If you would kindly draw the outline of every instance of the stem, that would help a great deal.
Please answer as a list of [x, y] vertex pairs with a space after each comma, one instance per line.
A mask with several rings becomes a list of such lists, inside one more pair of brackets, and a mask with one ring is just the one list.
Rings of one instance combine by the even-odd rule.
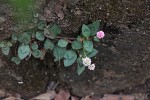
[[84, 48], [83, 51], [84, 55], [86, 58], [86, 53]]
[[55, 38], [60, 39], [66, 39], [69, 43], [73, 42], [70, 40], [75, 40], [77, 38], [69, 38], [58, 36]]
[[58, 36], [55, 38], [62, 39], [66, 39], [71, 40], [75, 40], [77, 38], [68, 38], [64, 37]]

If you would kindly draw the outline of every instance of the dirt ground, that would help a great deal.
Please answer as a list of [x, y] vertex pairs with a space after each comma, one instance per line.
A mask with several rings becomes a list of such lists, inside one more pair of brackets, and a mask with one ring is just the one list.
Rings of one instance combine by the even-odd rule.
[[[56, 23], [62, 28], [63, 32], [63, 36], [71, 37], [75, 37], [80, 33], [81, 25], [90, 23], [95, 20], [101, 20], [101, 28], [106, 34], [105, 38], [99, 43], [94, 43], [94, 45], [99, 51], [96, 57], [92, 59], [96, 65], [96, 69], [93, 71], [86, 70], [86, 71], [78, 77], [76, 70], [76, 64], [69, 68], [65, 68], [62, 66], [58, 66], [58, 63], [53, 63], [53, 57], [49, 54], [47, 54], [46, 58], [43, 62], [33, 58], [27, 61], [23, 61], [19, 66], [12, 64], [9, 57], [12, 56], [4, 57], [1, 53], [0, 79], [0, 88], [4, 88], [10, 91], [14, 91], [20, 93], [23, 97], [28, 98], [34, 96], [43, 92], [51, 81], [57, 81], [61, 84], [57, 88], [65, 87], [73, 94], [79, 96], [93, 95], [116, 94], [124, 94], [145, 93], [150, 98], [150, 36], [150, 0], [93, 0], [95, 1], [87, 0], [46, 0], [45, 4], [41, 7], [40, 14], [39, 18], [48, 22], [46, 23]], [[12, 32], [12, 30], [15, 31], [13, 27], [15, 25], [15, 21], [11, 19], [12, 15], [8, 12], [12, 12], [11, 7], [7, 5], [0, 2], [2, 6], [0, 6], [0, 40], [4, 39], [9, 37]], [[23, 81], [23, 84], [19, 84], [20, 81]], [[6, 9], [5, 11], [2, 9]]]

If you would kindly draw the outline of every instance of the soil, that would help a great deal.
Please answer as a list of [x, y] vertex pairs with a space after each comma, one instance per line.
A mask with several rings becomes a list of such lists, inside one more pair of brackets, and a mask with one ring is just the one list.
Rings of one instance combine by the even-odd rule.
[[[150, 42], [150, 1], [146, 0], [120, 0], [116, 1], [112, 0], [93, 0], [95, 1], [87, 0], [47, 0], [45, 5], [41, 9], [40, 19], [46, 20], [49, 23], [57, 23], [62, 29], [64, 34], [62, 35], [69, 37], [75, 37], [80, 33], [81, 25], [90, 23], [95, 20], [101, 20], [101, 26], [100, 30], [104, 31], [106, 35], [104, 39], [99, 43], [94, 43], [94, 47], [99, 50], [99, 52], [96, 57], [91, 60], [96, 64], [96, 69], [93, 71], [86, 70], [86, 71], [78, 77], [76, 70], [76, 64], [69, 68], [64, 68], [62, 63], [60, 67], [58, 64], [53, 62], [53, 57], [49, 54], [47, 54], [47, 57], [43, 62], [33, 58], [27, 61], [22, 62], [19, 66], [12, 64], [9, 57], [3, 57], [1, 54], [1, 62], [3, 62], [0, 68], [0, 87], [12, 91], [16, 91], [23, 95], [26, 98], [36, 95], [44, 91], [47, 85], [51, 81], [60, 81], [60, 87], [63, 87], [62, 83], [65, 83], [66, 87], [66, 83], [72, 93], [78, 96], [93, 95], [101, 95], [110, 93], [117, 94], [121, 94], [144, 93], [149, 95], [150, 83]], [[0, 24], [0, 29], [3, 28], [3, 31], [0, 31], [1, 37], [9, 37], [11, 34], [1, 34], [4, 32], [9, 33], [14, 21], [9, 16], [10, 20], [8, 19]], [[22, 81], [25, 83], [18, 85], [18, 81]], [[6, 24], [10, 25], [10, 28], [5, 28]], [[10, 15], [5, 12], [7, 16], [1, 16], [5, 18]], [[2, 10], [0, 5], [0, 15]], [[11, 11], [7, 6], [8, 11]]]

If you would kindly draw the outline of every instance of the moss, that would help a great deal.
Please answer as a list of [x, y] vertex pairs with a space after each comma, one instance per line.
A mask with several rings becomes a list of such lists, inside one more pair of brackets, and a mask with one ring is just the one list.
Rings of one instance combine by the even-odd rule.
[[36, 9], [35, 4], [36, 6], [36, 1], [34, 0], [10, 0], [8, 1], [9, 3], [12, 7], [14, 11], [14, 14], [13, 12], [15, 20], [18, 22], [24, 24], [22, 23], [28, 22], [29, 19], [31, 19], [32, 15], [35, 11]]

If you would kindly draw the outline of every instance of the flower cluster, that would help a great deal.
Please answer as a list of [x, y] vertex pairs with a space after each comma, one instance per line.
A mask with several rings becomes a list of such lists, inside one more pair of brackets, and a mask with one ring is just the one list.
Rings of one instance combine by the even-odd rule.
[[97, 32], [96, 36], [100, 39], [104, 38], [105, 35], [103, 31], [98, 31], [100, 32]]
[[83, 64], [84, 66], [88, 66], [89, 71], [90, 70], [94, 70], [95, 68], [95, 64], [91, 64], [91, 59], [87, 57], [83, 58], [82, 57]]
[[[88, 66], [89, 71], [90, 70], [94, 70], [95, 68], [95, 64], [91, 64], [92, 61], [91, 60], [89, 57], [84, 57], [86, 58], [82, 58], [82, 62], [84, 66]], [[103, 31], [100, 31], [96, 33], [96, 37], [100, 39], [104, 38], [105, 35]]]

